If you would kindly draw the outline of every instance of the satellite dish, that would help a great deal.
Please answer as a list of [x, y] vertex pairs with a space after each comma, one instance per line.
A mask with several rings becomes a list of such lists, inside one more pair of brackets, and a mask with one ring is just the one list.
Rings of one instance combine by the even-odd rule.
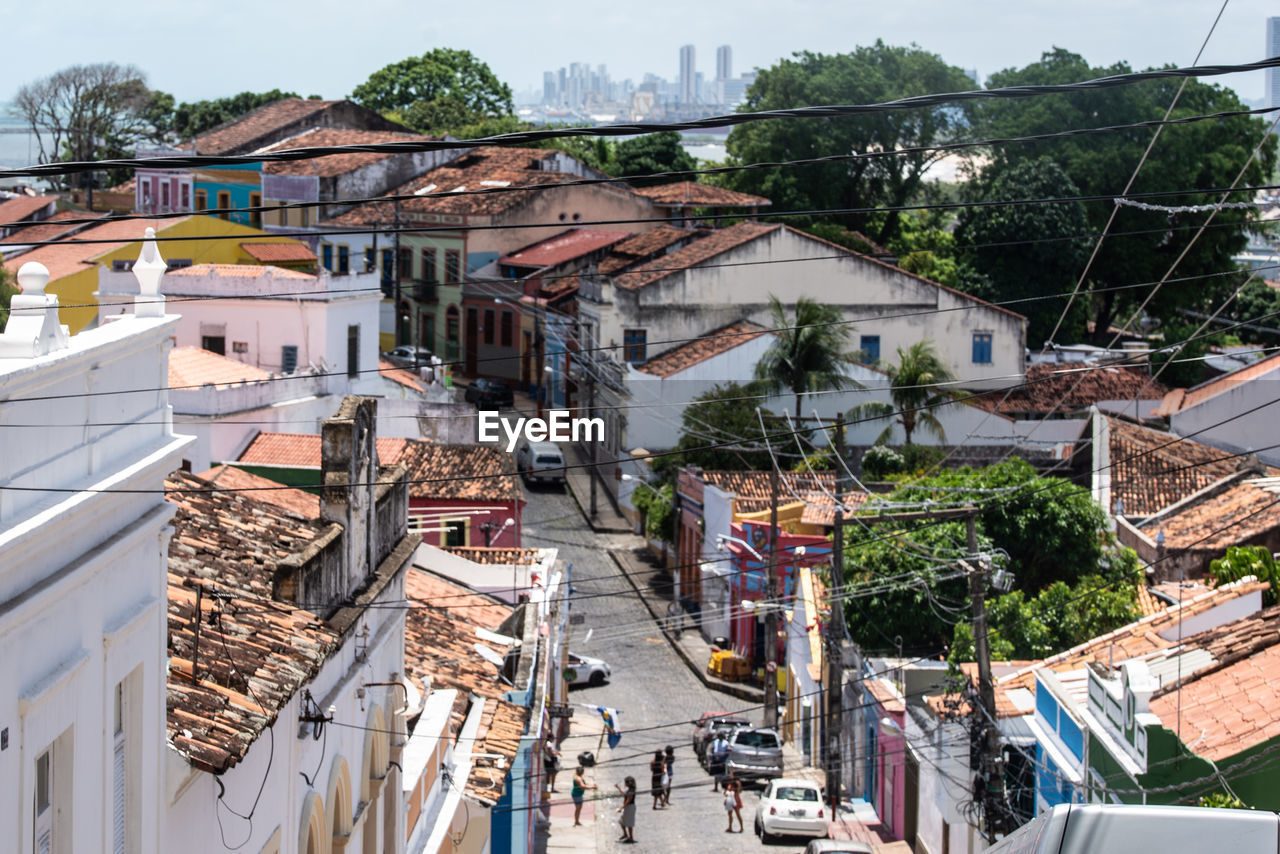
[[504, 665], [504, 657], [491, 648], [479, 643], [475, 643], [474, 648], [479, 655], [487, 661], [500, 668]]

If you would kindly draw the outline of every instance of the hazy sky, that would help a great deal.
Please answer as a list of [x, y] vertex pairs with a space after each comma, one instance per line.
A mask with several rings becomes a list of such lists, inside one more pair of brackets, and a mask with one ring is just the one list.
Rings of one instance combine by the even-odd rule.
[[[770, 64], [796, 50], [839, 52], [880, 38], [891, 44], [915, 43], [964, 68], [976, 68], [984, 79], [992, 71], [1033, 61], [1054, 44], [1081, 53], [1095, 66], [1125, 60], [1136, 66], [1190, 63], [1221, 4], [1220, 0], [898, 0], [871, 2], [860, 0], [652, 0], [640, 3], [538, 2], [499, 0], [442, 3], [401, 0], [138, 0], [124, 5], [91, 0], [65, 0], [58, 4], [28, 4], [26, 13], [6, 16], [5, 46], [0, 52], [0, 101], [9, 99], [19, 84], [77, 62], [110, 61], [135, 64], [147, 73], [151, 85], [189, 100], [274, 88], [340, 98], [383, 65], [440, 45], [472, 50], [517, 91], [541, 86], [542, 72], [576, 61], [607, 65], [613, 78], [639, 78], [647, 70], [675, 80], [680, 45], [695, 44], [699, 71], [713, 76], [716, 46], [729, 43], [734, 48], [734, 73]], [[1266, 15], [1280, 15], [1280, 2], [1231, 0], [1201, 61], [1236, 64], [1263, 58]], [[1264, 93], [1261, 73], [1225, 80], [1245, 98], [1258, 98]]]

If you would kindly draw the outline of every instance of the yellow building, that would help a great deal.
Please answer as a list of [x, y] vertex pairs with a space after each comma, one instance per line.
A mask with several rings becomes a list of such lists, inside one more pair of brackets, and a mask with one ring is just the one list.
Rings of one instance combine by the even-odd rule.
[[133, 219], [107, 222], [76, 233], [66, 240], [39, 247], [6, 260], [3, 265], [14, 273], [26, 262], [39, 262], [49, 269], [50, 279], [45, 291], [59, 296], [61, 321], [74, 334], [93, 324], [97, 319], [98, 308], [94, 294], [98, 287], [98, 268], [127, 269], [139, 254], [145, 229], [153, 226], [159, 238], [185, 238], [160, 244], [161, 253], [171, 267], [208, 263], [237, 264], [269, 264], [296, 269], [314, 269], [315, 255], [304, 243], [290, 238], [275, 236], [254, 228], [207, 216], [190, 216], [171, 220]]

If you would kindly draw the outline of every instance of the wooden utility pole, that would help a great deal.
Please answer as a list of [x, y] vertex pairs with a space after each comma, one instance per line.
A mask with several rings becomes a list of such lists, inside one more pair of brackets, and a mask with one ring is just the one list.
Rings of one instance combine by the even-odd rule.
[[393, 260], [394, 280], [393, 284], [394, 292], [394, 339], [397, 346], [406, 343], [402, 340], [401, 305], [402, 290], [401, 285], [401, 277], [403, 272], [401, 268], [400, 237], [400, 222], [399, 217], [400, 207], [398, 198], [393, 204], [393, 244], [394, 256]]
[[830, 614], [826, 626], [827, 653], [826, 682], [827, 694], [825, 748], [824, 765], [826, 769], [827, 791], [835, 818], [837, 806], [840, 801], [843, 775], [842, 737], [844, 724], [843, 715], [843, 642], [846, 634], [843, 610], [844, 553], [843, 520], [843, 499], [848, 487], [844, 472], [844, 429], [843, 414], [838, 414], [836, 421], [834, 439], [836, 458], [836, 503], [833, 527], [831, 567]]
[[775, 464], [771, 471], [770, 489], [771, 493], [770, 513], [769, 550], [767, 561], [764, 640], [765, 646], [766, 667], [764, 691], [764, 726], [771, 728], [777, 727], [777, 631], [777, 572], [778, 520], [777, 511], [780, 489], [778, 469]]
[[963, 563], [969, 578], [972, 612], [975, 658], [978, 668], [978, 694], [980, 706], [980, 765], [982, 785], [984, 828], [988, 843], [994, 844], [996, 828], [994, 804], [1003, 804], [1004, 777], [1000, 752], [999, 732], [996, 726], [996, 709], [985, 608], [985, 590], [987, 582], [986, 564], [977, 558], [976, 518], [974, 514], [966, 518], [967, 536], [967, 549], [973, 565]]
[[[590, 464], [589, 475], [590, 491], [589, 504], [590, 518], [595, 519], [597, 515], [597, 488], [598, 466], [598, 441], [591, 441], [590, 446]], [[595, 418], [595, 399], [596, 383], [595, 376], [588, 369], [587, 376], [587, 386], [588, 398], [587, 405], [589, 418]], [[590, 436], [589, 429], [586, 434]]]

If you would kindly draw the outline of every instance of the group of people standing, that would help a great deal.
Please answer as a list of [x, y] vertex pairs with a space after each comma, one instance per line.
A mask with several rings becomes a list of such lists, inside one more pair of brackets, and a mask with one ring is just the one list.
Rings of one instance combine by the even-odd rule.
[[[652, 809], [656, 810], [670, 805], [670, 796], [675, 757], [673, 747], [669, 745], [664, 750], [656, 750], [650, 763], [651, 781]], [[621, 815], [620, 822], [622, 833], [621, 842], [635, 843], [634, 830], [636, 811], [637, 785], [634, 776], [626, 776], [623, 786], [614, 785], [622, 795], [623, 801], [616, 811]]]
[[728, 821], [726, 832], [733, 832], [734, 817], [737, 817], [738, 832], [743, 832], [742, 809], [742, 782], [736, 778], [732, 770], [725, 776], [725, 767], [730, 751], [729, 744], [723, 733], [718, 733], [709, 748], [710, 756], [708, 764], [713, 780], [713, 791], [719, 791], [720, 783], [724, 783], [724, 795], [723, 806], [726, 812]]

